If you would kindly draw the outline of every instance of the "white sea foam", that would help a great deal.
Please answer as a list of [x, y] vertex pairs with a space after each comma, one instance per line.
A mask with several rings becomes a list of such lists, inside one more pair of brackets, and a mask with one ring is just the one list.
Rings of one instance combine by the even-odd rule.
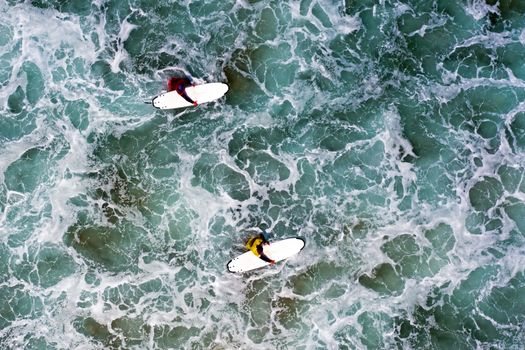
[[[473, 133], [452, 128], [440, 143], [455, 142], [471, 154], [463, 160], [464, 174], [449, 173], [439, 156], [435, 165], [451, 183], [453, 198], [442, 196], [438, 204], [424, 199], [418, 191], [427, 175], [406, 132], [412, 125], [406, 125], [396, 106], [402, 101], [390, 101], [381, 72], [371, 71], [363, 85], [363, 95], [356, 98], [337, 82], [343, 70], [352, 72], [370, 68], [361, 52], [354, 50], [339, 56], [329, 47], [334, 37], [358, 35], [356, 29], [366, 30], [358, 17], [346, 17], [340, 4], [313, 0], [302, 16], [299, 2], [277, 6], [297, 22], [281, 24], [277, 39], [264, 43], [274, 48], [292, 38], [290, 56], [277, 64], [299, 64], [299, 73], [309, 73], [335, 83], [333, 90], [315, 87], [314, 78], [296, 79], [276, 97], [249, 67], [243, 74], [257, 84], [267, 96], [261, 98], [261, 112], [247, 112], [237, 106], [226, 106], [228, 99], [212, 108], [173, 114], [136, 109], [132, 101], [146, 92], [131, 86], [151, 83], [149, 77], [134, 77], [122, 67], [128, 63], [123, 45], [136, 25], [118, 19], [119, 35], [105, 33], [106, 21], [116, 21], [103, 13], [82, 18], [52, 10], [38, 10], [26, 4], [15, 5], [13, 18], [24, 23], [29, 34], [14, 33], [26, 46], [12, 61], [13, 72], [19, 72], [24, 61], [34, 61], [45, 76], [46, 92], [34, 108], [40, 109], [35, 130], [5, 145], [0, 162], [1, 181], [7, 168], [29, 149], [38, 147], [51, 148], [47, 174], [32, 194], [7, 190], [5, 211], [0, 216], [1, 241], [5, 243], [19, 224], [26, 210], [41, 215], [26, 245], [9, 246], [9, 268], [21, 265], [31, 248], [54, 243], [74, 260], [75, 272], [47, 289], [13, 276], [8, 285], [23, 284], [23, 292], [42, 301], [44, 310], [36, 319], [20, 318], [0, 333], [12, 347], [24, 347], [26, 334], [34, 334], [61, 348], [92, 348], [96, 341], [76, 328], [83, 318], [91, 317], [111, 334], [126, 338], [114, 322], [117, 318], [132, 330], [134, 321], [152, 330], [136, 348], [156, 348], [161, 326], [182, 330], [189, 346], [209, 341], [209, 347], [268, 348], [275, 347], [336, 348], [342, 345], [359, 348], [368, 346], [363, 342], [373, 327], [383, 347], [399, 347], [393, 319], [406, 319], [422, 328], [440, 327], [436, 318], [422, 324], [417, 314], [419, 308], [431, 309], [426, 300], [437, 290], [451, 296], [476, 268], [499, 265], [487, 283], [479, 287], [479, 300], [488, 296], [495, 287], [506, 287], [510, 279], [524, 269], [523, 246], [501, 248], [501, 241], [512, 237], [517, 224], [501, 209], [502, 229], [473, 235], [464, 224], [471, 211], [469, 190], [485, 176], [496, 177], [502, 163], [522, 170], [523, 156], [513, 151], [503, 131], [499, 131], [500, 147], [494, 152], [485, 150], [489, 142]], [[95, 226], [118, 228], [98, 208], [104, 204], [121, 212], [126, 221], [145, 232], [144, 248], [134, 266], [110, 272], [76, 247], [64, 246], [63, 237], [81, 210]], [[432, 246], [424, 233], [442, 224], [450, 226], [455, 244], [446, 254], [438, 271], [428, 276], [401, 277], [405, 286], [399, 291], [380, 293], [360, 283], [360, 276], [370, 275], [379, 264], [399, 265], [384, 250], [383, 244], [402, 235], [410, 235], [421, 251]], [[224, 265], [235, 253], [232, 245], [242, 246], [243, 231], [256, 225], [262, 216], [273, 231], [306, 237], [306, 250], [287, 262], [243, 276], [225, 273]], [[265, 181], [229, 152], [230, 142], [244, 142], [247, 150], [255, 129], [285, 131], [285, 141], [257, 151], [284, 165], [291, 173], [285, 180]], [[466, 79], [439, 64], [443, 85], [430, 82], [416, 86], [421, 105], [430, 109], [436, 99], [446, 105], [463, 90], [486, 86], [522, 89], [524, 83], [508, 70], [509, 79]], [[216, 156], [217, 162], [244, 176], [251, 197], [244, 201], [233, 200], [218, 180], [213, 192], [195, 183], [195, 165], [204, 153]], [[203, 58], [201, 70], [216, 78], [210, 44], [212, 37], [203, 35], [195, 44], [176, 36], [177, 51], [168, 45], [164, 52], [188, 58], [188, 67], [168, 67], [188, 73]], [[261, 10], [270, 4], [238, 1], [232, 11], [245, 11], [246, 20], [232, 47], [222, 50], [225, 60], [235, 59], [234, 50], [245, 50]], [[92, 198], [90, 193], [99, 189], [111, 194], [118, 174], [102, 175], [104, 170], [116, 168], [126, 173], [128, 183], [142, 191], [136, 204], [125, 206], [112, 199]], [[336, 150], [326, 150], [313, 133], [328, 123], [337, 130], [364, 135]], [[113, 91], [90, 73], [91, 64], [102, 59], [110, 63], [108, 75], [117, 72], [134, 81], [122, 91]], [[495, 49], [516, 41], [515, 34], [478, 34], [458, 44], [456, 48], [477, 45]], [[62, 102], [86, 101], [87, 128], [77, 128], [63, 111]], [[399, 3], [392, 11], [380, 0], [374, 14], [387, 25], [390, 10], [398, 15], [415, 10]], [[126, 149], [125, 138], [153, 137], [138, 154], [118, 155]], [[375, 112], [381, 116], [371, 122], [332, 118], [335, 112], [358, 110], [372, 119]], [[0, 93], [4, 103], [17, 86], [28, 85], [24, 74], [14, 74]], [[300, 33], [320, 49], [307, 58], [298, 54]], [[54, 32], [30, 28], [30, 19], [54, 29], [63, 22], [69, 32], [62, 38]], [[304, 174], [312, 177], [312, 195], [296, 194], [297, 184]], [[379, 143], [383, 148], [378, 164], [366, 165], [368, 152]], [[507, 129], [524, 108], [520, 101], [503, 118]], [[367, 180], [367, 187], [356, 189], [341, 183], [355, 175]], [[294, 106], [287, 116], [270, 111], [287, 99]], [[312, 13], [314, 6], [322, 7], [332, 25], [331, 29]], [[219, 11], [215, 28], [227, 27], [232, 18]], [[55, 82], [50, 72], [62, 66], [66, 73], [65, 81]], [[496, 206], [503, 206], [508, 195], [524, 202], [524, 195], [517, 190], [497, 200]], [[159, 149], [178, 156], [155, 164]], [[152, 171], [163, 167], [174, 172], [165, 178], [154, 177]], [[283, 203], [269, 203], [274, 190], [283, 192]], [[99, 147], [114, 146], [116, 153], [99, 157]], [[162, 80], [169, 68], [157, 67], [152, 79]], [[411, 34], [424, 36], [441, 18]], [[65, 45], [73, 49], [58, 60], [53, 54]], [[309, 21], [323, 33], [313, 33], [299, 24]], [[87, 207], [77, 207], [69, 201], [81, 195]], [[401, 199], [391, 179], [399, 178], [403, 189]], [[91, 42], [86, 27], [98, 34], [98, 44]], [[346, 158], [353, 159], [335, 171], [333, 164]], [[307, 121], [314, 109], [328, 112]], [[487, 253], [488, 249], [499, 249], [502, 259]], [[482, 166], [472, 166], [471, 158], [482, 158]], [[195, 17], [192, 23], [198, 28], [206, 19]], [[73, 67], [75, 58], [83, 59], [78, 72]], [[406, 197], [412, 204], [401, 210], [400, 203]], [[183, 327], [196, 327], [197, 335], [190, 335]], [[156, 136], [140, 134], [144, 125]], [[99, 1], [92, 10], [100, 12], [105, 4]], [[116, 52], [107, 46], [118, 39]], [[434, 305], [444, 305], [445, 298], [437, 298]], [[437, 118], [431, 111], [420, 118]], [[314, 174], [306, 174], [305, 161]], [[57, 104], [48, 100], [59, 95]], [[245, 131], [246, 140], [236, 138]], [[269, 70], [273, 61], [263, 63]], [[196, 5], [189, 1], [185, 9]], [[102, 179], [89, 175], [97, 172]], [[497, 327], [510, 327], [492, 322]], [[106, 50], [115, 54], [108, 58]]]
[[119, 65], [130, 57], [124, 48], [124, 43], [129, 37], [131, 31], [135, 30], [139, 26], [129, 23], [128, 20], [130, 14], [122, 21], [120, 30], [116, 40], [117, 40], [117, 49], [115, 53], [114, 58], [110, 65], [113, 73], [117, 73], [121, 71]]
[[489, 5], [486, 1], [480, 0], [469, 0], [466, 5], [465, 8], [468, 14], [470, 14], [474, 19], [478, 21], [482, 19], [490, 13], [499, 15], [499, 3], [497, 2], [493, 5]]

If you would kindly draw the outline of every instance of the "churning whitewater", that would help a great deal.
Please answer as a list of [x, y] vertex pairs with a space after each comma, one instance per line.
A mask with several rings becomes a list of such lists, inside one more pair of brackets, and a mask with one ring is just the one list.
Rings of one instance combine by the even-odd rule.
[[[74, 1], [44, 0], [26, 1], [4, 0], [0, 4], [0, 349], [523, 349], [525, 343], [525, 2], [510, 0], [302, 0]], [[226, 262], [244, 252], [245, 239], [263, 229], [271, 233], [273, 241], [299, 236], [307, 242], [305, 248], [290, 260], [244, 274], [228, 273]], [[198, 84], [217, 82], [229, 84], [227, 95], [216, 101], [185, 109], [160, 111], [145, 103], [165, 91], [168, 78], [190, 76]]]

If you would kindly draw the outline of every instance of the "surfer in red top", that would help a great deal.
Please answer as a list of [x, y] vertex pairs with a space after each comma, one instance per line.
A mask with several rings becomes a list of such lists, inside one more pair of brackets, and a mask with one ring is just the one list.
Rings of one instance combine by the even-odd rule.
[[195, 106], [197, 106], [197, 101], [193, 101], [187, 94], [185, 90], [187, 86], [194, 86], [191, 81], [188, 77], [182, 78], [174, 77], [172, 77], [168, 79], [167, 88], [168, 92], [173, 91], [177, 91], [177, 93], [187, 101]]

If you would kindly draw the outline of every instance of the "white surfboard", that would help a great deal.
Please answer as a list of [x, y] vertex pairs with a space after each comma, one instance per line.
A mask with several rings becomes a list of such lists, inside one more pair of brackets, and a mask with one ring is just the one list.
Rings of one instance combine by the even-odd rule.
[[[199, 104], [206, 103], [217, 99], [223, 96], [228, 90], [228, 85], [221, 83], [209, 83], [194, 86], [190, 86], [185, 89], [187, 95]], [[152, 101], [153, 106], [160, 109], [170, 109], [188, 107], [193, 105], [187, 101], [175, 91], [166, 92], [155, 97]]]
[[[305, 241], [301, 238], [297, 237], [295, 238], [290, 238], [270, 243], [269, 245], [265, 245], [263, 250], [266, 255], [277, 262], [288, 258], [300, 252], [305, 247]], [[249, 251], [229, 261], [227, 265], [228, 271], [236, 273], [239, 272], [245, 272], [269, 265], [269, 264], [256, 256], [253, 252]]]

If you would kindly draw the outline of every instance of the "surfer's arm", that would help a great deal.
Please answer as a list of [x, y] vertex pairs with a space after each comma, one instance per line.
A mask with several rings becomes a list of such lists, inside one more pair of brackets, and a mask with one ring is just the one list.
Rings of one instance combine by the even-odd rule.
[[178, 94], [182, 97], [187, 101], [192, 104], [195, 105], [197, 105], [197, 102], [192, 100], [186, 93], [185, 91], [181, 93]]
[[271, 264], [274, 264], [275, 262], [275, 261], [267, 257], [266, 255], [262, 254], [260, 255], [260, 259], [262, 259], [262, 260]]
[[259, 245], [257, 248], [257, 250], [259, 254], [259, 258], [266, 262], [271, 263], [269, 264], [274, 264], [275, 262], [275, 261], [269, 258], [264, 254], [262, 245]]

